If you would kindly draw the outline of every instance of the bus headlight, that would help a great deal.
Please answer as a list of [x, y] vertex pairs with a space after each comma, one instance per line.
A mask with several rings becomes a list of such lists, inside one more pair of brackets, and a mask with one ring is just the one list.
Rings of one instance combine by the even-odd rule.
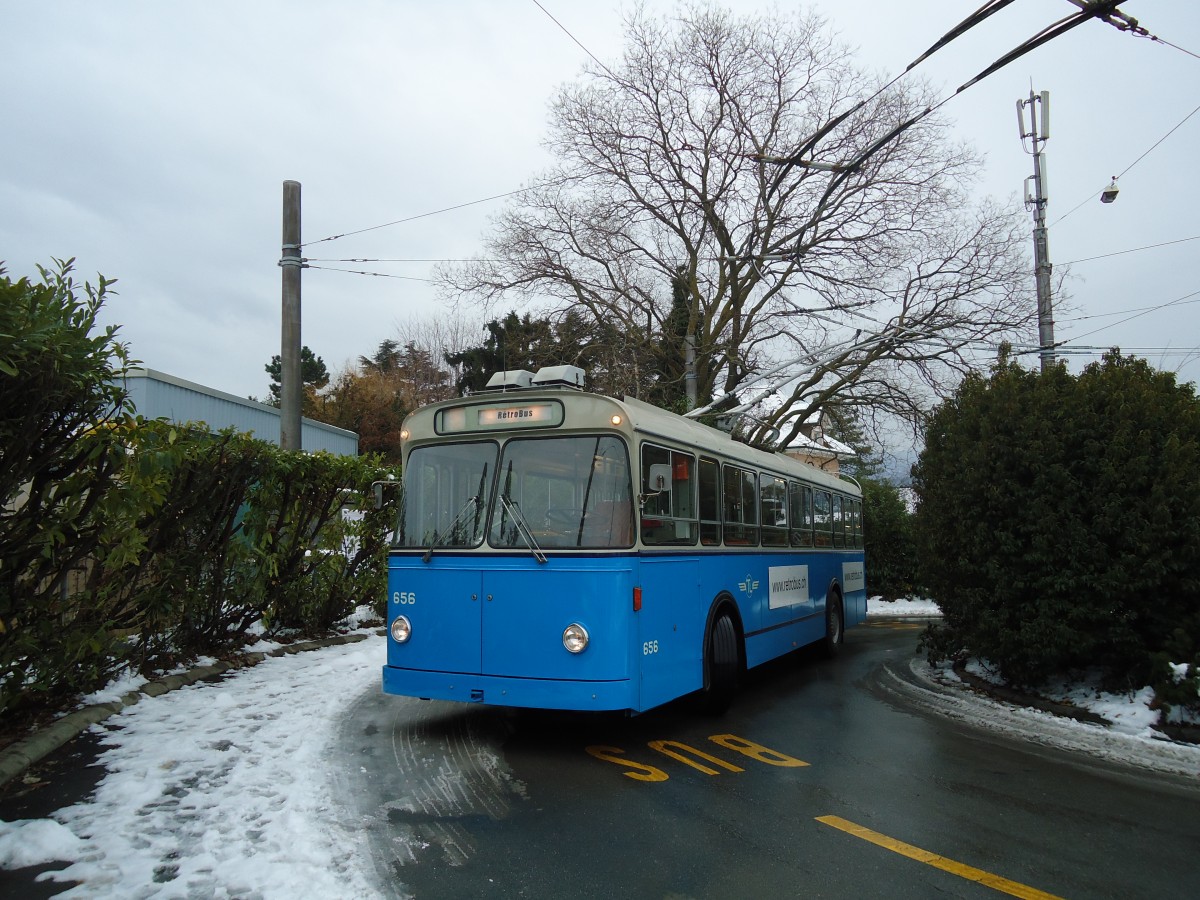
[[411, 638], [412, 627], [410, 622], [404, 615], [395, 617], [390, 627], [391, 637], [398, 643], [405, 643]]
[[589, 635], [585, 628], [577, 623], [573, 623], [564, 630], [562, 639], [564, 647], [571, 653], [576, 654], [583, 652], [589, 644]]

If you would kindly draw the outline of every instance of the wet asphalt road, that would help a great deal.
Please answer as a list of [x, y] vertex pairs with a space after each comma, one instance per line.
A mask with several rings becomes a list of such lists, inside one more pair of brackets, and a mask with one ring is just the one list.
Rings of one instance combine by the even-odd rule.
[[923, 713], [883, 688], [885, 667], [901, 672], [914, 652], [919, 625], [879, 622], [850, 631], [843, 655], [831, 663], [806, 652], [753, 674], [728, 714], [708, 718], [683, 701], [635, 718], [517, 711], [419, 701], [367, 693], [356, 699], [345, 721], [343, 745], [332, 762], [348, 805], [346, 814], [367, 829], [382, 894], [426, 897], [931, 897], [1040, 896], [1137, 898], [1191, 896], [1200, 841], [1200, 786], [1095, 762]]

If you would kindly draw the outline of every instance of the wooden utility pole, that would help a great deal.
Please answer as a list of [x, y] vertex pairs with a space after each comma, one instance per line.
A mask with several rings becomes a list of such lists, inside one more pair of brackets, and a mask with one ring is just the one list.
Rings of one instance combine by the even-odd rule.
[[303, 264], [301, 257], [301, 186], [298, 181], [283, 181], [282, 255], [279, 264], [282, 270], [281, 406], [280, 446], [284, 450], [302, 450], [301, 431], [301, 399], [303, 390], [301, 376], [301, 271]]

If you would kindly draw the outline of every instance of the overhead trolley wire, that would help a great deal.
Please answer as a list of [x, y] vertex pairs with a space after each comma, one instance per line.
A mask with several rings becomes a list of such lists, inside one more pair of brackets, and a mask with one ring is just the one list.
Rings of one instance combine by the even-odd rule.
[[[872, 156], [901, 134], [943, 106], [951, 99], [1012, 62], [1053, 39], [1059, 37], [1092, 18], [1110, 21], [1113, 15], [1123, 16], [1117, 8], [1120, 0], [1070, 0], [1081, 7], [1080, 11], [1054, 22], [999, 58], [938, 103], [909, 118], [892, 129], [845, 165], [819, 166], [834, 172], [825, 192], [822, 203]], [[919, 64], [945, 46], [1008, 5], [1013, 0], [991, 0], [946, 33], [901, 73], [872, 95], [833, 119], [803, 143], [800, 148], [787, 157], [769, 157], [763, 154], [751, 154], [762, 161], [782, 163], [784, 167], [778, 178], [782, 178], [794, 166], [809, 167], [809, 162], [805, 158], [822, 138]]]

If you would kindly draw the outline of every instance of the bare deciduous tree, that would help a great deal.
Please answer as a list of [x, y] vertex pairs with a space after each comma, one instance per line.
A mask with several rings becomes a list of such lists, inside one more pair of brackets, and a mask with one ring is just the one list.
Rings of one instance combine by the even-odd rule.
[[[673, 286], [683, 281], [689, 306], [685, 332], [695, 346], [696, 395], [701, 408], [738, 415], [742, 435], [753, 443], [789, 442], [806, 419], [835, 399], [843, 407], [918, 420], [927, 403], [977, 364], [982, 345], [1027, 335], [1034, 316], [1019, 212], [969, 196], [981, 163], [970, 151], [949, 141], [946, 123], [933, 114], [881, 141], [931, 105], [923, 85], [877, 89], [815, 15], [737, 17], [716, 7], [690, 6], [668, 21], [637, 12], [627, 21], [624, 57], [613, 67], [592, 66], [577, 81], [561, 88], [551, 105], [548, 144], [557, 164], [494, 221], [483, 260], [439, 272], [446, 292], [487, 304], [523, 299], [553, 316], [577, 309], [630, 342], [615, 353], [632, 368], [655, 359], [651, 342], [669, 336]], [[834, 119], [865, 99], [864, 105], [815, 144], [811, 159], [835, 169], [770, 165], [762, 158], [788, 156]]]

